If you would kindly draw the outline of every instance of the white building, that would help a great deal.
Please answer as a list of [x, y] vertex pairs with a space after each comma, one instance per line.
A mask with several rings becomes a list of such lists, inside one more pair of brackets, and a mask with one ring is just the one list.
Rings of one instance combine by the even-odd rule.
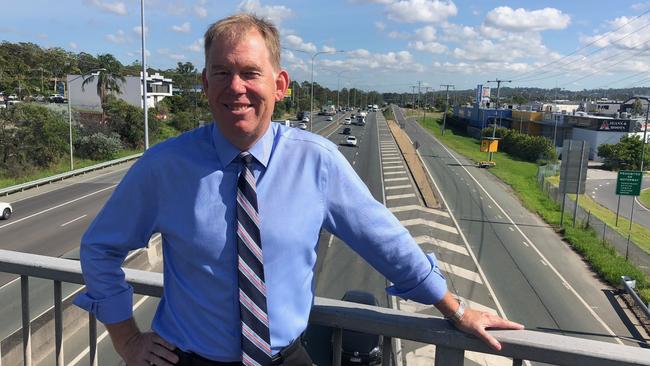
[[[97, 77], [82, 88], [83, 78], [78, 75], [67, 75], [68, 95], [68, 99], [72, 107], [80, 109], [93, 110], [101, 110], [101, 105], [100, 99], [97, 93]], [[164, 97], [172, 95], [172, 79], [164, 77], [157, 73], [147, 77], [147, 104], [148, 108], [155, 107]], [[120, 93], [112, 93], [117, 97], [136, 107], [143, 108], [142, 97], [142, 72], [139, 77], [131, 76], [126, 76], [124, 84], [118, 80], [120, 87]]]

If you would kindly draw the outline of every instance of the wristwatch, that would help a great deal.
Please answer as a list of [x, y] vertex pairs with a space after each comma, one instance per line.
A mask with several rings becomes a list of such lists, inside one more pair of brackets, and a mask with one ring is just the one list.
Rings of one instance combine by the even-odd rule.
[[454, 324], [459, 323], [464, 315], [466, 309], [466, 305], [463, 299], [461, 297], [459, 300], [459, 305], [454, 313], [445, 317], [449, 320]]

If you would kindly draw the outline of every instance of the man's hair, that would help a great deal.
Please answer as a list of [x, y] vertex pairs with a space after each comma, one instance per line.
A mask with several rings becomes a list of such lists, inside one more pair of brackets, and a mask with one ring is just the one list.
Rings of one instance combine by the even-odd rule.
[[266, 45], [269, 55], [270, 61], [275, 70], [280, 70], [280, 42], [279, 33], [275, 25], [268, 21], [253, 14], [245, 13], [239, 13], [220, 20], [214, 23], [209, 27], [204, 36], [204, 47], [206, 68], [208, 65], [208, 57], [213, 41], [217, 39], [228, 41], [234, 41], [239, 39], [252, 30], [258, 31], [262, 37]]

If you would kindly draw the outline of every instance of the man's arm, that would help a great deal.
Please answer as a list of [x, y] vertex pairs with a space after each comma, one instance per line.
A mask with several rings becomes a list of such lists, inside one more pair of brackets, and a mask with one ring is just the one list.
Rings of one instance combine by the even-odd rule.
[[461, 331], [474, 335], [490, 345], [494, 349], [498, 351], [501, 350], [501, 344], [485, 330], [488, 328], [509, 329], [521, 330], [525, 327], [521, 324], [510, 321], [493, 314], [467, 308], [461, 316], [457, 319], [453, 319], [461, 304], [452, 295], [448, 290], [439, 302], [435, 304], [436, 308], [446, 317], [452, 319], [452, 323]]
[[147, 366], [151, 365], [164, 366], [171, 366], [178, 362], [179, 358], [173, 351], [175, 347], [153, 332], [141, 332], [133, 318], [127, 320], [111, 324], [104, 324], [110, 336], [115, 349], [128, 366]]

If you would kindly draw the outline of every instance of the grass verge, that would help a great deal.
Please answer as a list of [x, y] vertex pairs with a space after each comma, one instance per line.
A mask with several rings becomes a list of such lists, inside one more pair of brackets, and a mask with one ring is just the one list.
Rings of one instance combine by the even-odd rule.
[[[27, 175], [17, 178], [0, 177], [0, 189], [23, 183], [29, 182], [40, 179], [63, 173], [70, 171], [70, 161], [68, 159], [62, 161], [50, 168], [37, 171]], [[103, 160], [80, 159], [74, 161], [74, 170], [83, 168], [104, 162]], [[140, 150], [135, 150], [129, 149], [127, 150], [121, 150], [112, 160], [143, 152]]]
[[[640, 295], [646, 302], [650, 301], [650, 278], [620, 255], [608, 244], [602, 242], [594, 231], [588, 228], [572, 227], [566, 226], [564, 233], [564, 238], [590, 265], [593, 270], [605, 281], [615, 287], [619, 287], [620, 275], [627, 275], [636, 279]], [[553, 226], [559, 226], [560, 218], [560, 206], [539, 189], [536, 178], [537, 170], [536, 164], [523, 161], [513, 158], [505, 153], [495, 153], [492, 160], [496, 162], [496, 166], [489, 169], [493, 174], [510, 186], [526, 208], [538, 214], [549, 224]], [[443, 137], [440, 130], [441, 121], [439, 114], [425, 119], [419, 118], [419, 123], [446, 145], [460, 154], [476, 162], [488, 159], [487, 155], [479, 150], [480, 145], [479, 141], [465, 134], [463, 130], [448, 126]], [[587, 198], [581, 198], [582, 203], [589, 202]], [[619, 218], [619, 227], [622, 224]]]
[[650, 189], [645, 189], [641, 191], [641, 195], [639, 197], [639, 201], [646, 207], [650, 208]]

